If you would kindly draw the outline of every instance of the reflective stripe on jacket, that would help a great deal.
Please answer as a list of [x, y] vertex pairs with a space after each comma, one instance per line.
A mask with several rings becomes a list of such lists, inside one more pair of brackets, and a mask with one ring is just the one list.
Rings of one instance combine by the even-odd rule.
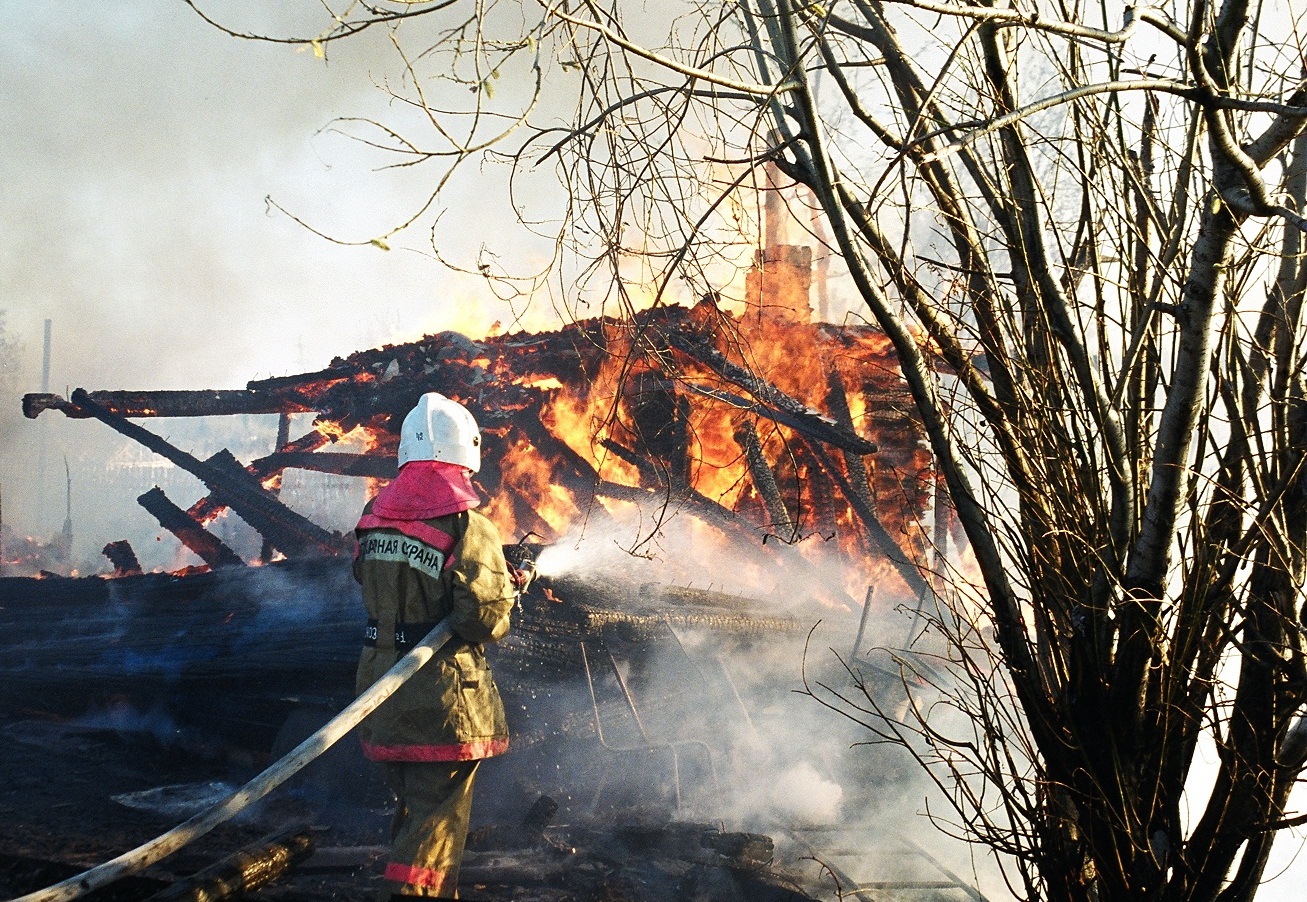
[[[370, 503], [357, 529], [358, 552], [353, 565], [370, 621], [369, 644], [362, 650], [355, 685], [359, 693], [372, 684], [436, 623], [448, 617], [455, 635], [434, 657], [361, 725], [360, 735], [367, 758], [386, 761], [461, 761], [493, 756], [507, 750], [508, 733], [503, 704], [485, 657], [483, 643], [498, 640], [508, 632], [515, 593], [496, 527], [474, 510], [421, 521], [385, 520], [372, 515]], [[396, 648], [397, 628], [408, 644]]]

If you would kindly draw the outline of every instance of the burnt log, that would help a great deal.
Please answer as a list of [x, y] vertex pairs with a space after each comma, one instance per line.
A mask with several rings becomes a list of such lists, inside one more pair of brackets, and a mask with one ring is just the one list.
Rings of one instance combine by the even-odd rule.
[[139, 575], [143, 572], [133, 548], [126, 539], [108, 543], [102, 550], [102, 554], [107, 557], [115, 569], [113, 574], [114, 578]]
[[672, 347], [703, 365], [725, 380], [749, 393], [757, 400], [754, 405], [712, 388], [689, 386], [696, 391], [708, 397], [720, 395], [719, 399], [752, 409], [771, 419], [784, 423], [810, 437], [834, 446], [860, 454], [874, 454], [878, 450], [876, 443], [866, 439], [780, 390], [770, 383], [731, 361], [714, 348], [686, 336], [671, 332], [665, 336]]
[[339, 554], [344, 546], [339, 536], [324, 529], [286, 506], [263, 486], [259, 478], [252, 474], [226, 448], [206, 460], [204, 464], [221, 474], [222, 480], [218, 485], [210, 485], [209, 489], [283, 553], [302, 555], [314, 553]]
[[[189, 391], [98, 391], [87, 393], [89, 399], [118, 416], [134, 418], [157, 417], [190, 417], [300, 412], [310, 412], [316, 409], [291, 395], [245, 390], [193, 390]], [[66, 400], [61, 395], [46, 393], [24, 394], [23, 411], [25, 416], [33, 419], [46, 410], [58, 410], [71, 418], [87, 418], [94, 415], [74, 399]]]
[[797, 540], [797, 529], [786, 506], [770, 464], [765, 457], [754, 422], [742, 417], [735, 427], [735, 438], [742, 447], [754, 485], [763, 500], [771, 519], [770, 525], [784, 541]]
[[258, 474], [270, 474], [286, 469], [300, 469], [342, 476], [361, 477], [380, 479], [394, 479], [398, 472], [397, 461], [393, 456], [387, 455], [329, 452], [287, 451], [277, 452], [251, 462], [250, 469]]
[[272, 883], [296, 864], [307, 859], [315, 849], [311, 828], [300, 828], [252, 844], [160, 892], [150, 897], [146, 902], [216, 902], [243, 897]]
[[931, 590], [917, 565], [882, 524], [875, 510], [867, 505], [827, 451], [818, 443], [810, 443], [809, 448], [844, 495], [850, 506], [863, 524], [873, 545], [886, 556], [912, 592], [919, 597], [925, 597]]
[[677, 489], [690, 485], [689, 424], [689, 404], [687, 399], [676, 391], [676, 384], [661, 373], [644, 371], [631, 376], [624, 390], [624, 402], [631, 415], [633, 432], [637, 441], [637, 452], [666, 472], [665, 481]]
[[[850, 480], [852, 490], [857, 493], [864, 506], [874, 512], [876, 508], [876, 502], [871, 489], [871, 474], [862, 455], [842, 449], [842, 455]], [[853, 431], [852, 415], [849, 406], [846, 390], [838, 370], [832, 367], [828, 372], [828, 393], [827, 400], [828, 408], [835, 420], [849, 430]]]
[[681, 605], [690, 605], [698, 607], [719, 608], [740, 611], [751, 611], [761, 606], [761, 602], [756, 599], [711, 590], [654, 583], [641, 584], [638, 597], [641, 605], [658, 608], [675, 607]]
[[79, 388], [73, 392], [72, 400], [87, 413], [174, 463], [201, 480], [221, 503], [233, 510], [287, 556], [312, 554], [336, 555], [343, 552], [345, 544], [341, 537], [323, 529], [287, 507], [265, 490], [254, 477], [227, 452], [222, 452], [207, 461], [201, 461], [162, 438], [110, 411], [93, 400], [85, 390]]
[[358, 375], [358, 369], [354, 367], [334, 366], [323, 370], [307, 373], [249, 381], [246, 387], [248, 391], [263, 392], [271, 392], [291, 388], [300, 388], [347, 379], [351, 379]]
[[600, 445], [619, 459], [635, 467], [639, 475], [642, 487], [652, 487], [660, 485], [664, 482], [656, 467], [650, 462], [611, 438], [605, 438], [600, 441]]
[[[299, 438], [289, 443], [282, 449], [282, 453], [308, 453], [328, 443], [329, 437], [317, 429], [314, 429]], [[224, 509], [225, 505], [210, 495], [197, 501], [188, 511], [191, 516], [204, 522]], [[247, 469], [256, 479], [263, 480], [280, 472], [280, 468], [273, 464], [263, 464], [269, 458], [260, 458], [253, 462]]]
[[[274, 452], [282, 451], [289, 443], [289, 432], [291, 417], [290, 413], [282, 412], [278, 418], [278, 425], [274, 448]], [[262, 544], [260, 554], [260, 562], [267, 564], [274, 558], [275, 547], [265, 538]], [[274, 497], [280, 498], [280, 484], [279, 483], [270, 490]]]
[[160, 487], [156, 486], [137, 498], [138, 503], [157, 519], [162, 527], [170, 532], [213, 569], [244, 566], [246, 562], [217, 537], [205, 529], [203, 525], [171, 501]]

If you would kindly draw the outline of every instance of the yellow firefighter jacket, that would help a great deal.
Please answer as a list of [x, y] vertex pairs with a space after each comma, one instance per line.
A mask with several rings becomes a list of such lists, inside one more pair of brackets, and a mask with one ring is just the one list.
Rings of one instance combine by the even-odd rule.
[[500, 754], [507, 749], [508, 733], [503, 704], [485, 657], [483, 643], [500, 639], [508, 632], [510, 614], [516, 595], [495, 526], [475, 510], [424, 520], [387, 520], [372, 514], [369, 502], [356, 532], [358, 548], [353, 571], [360, 584], [369, 622], [356, 677], [356, 690], [360, 693], [391, 668], [410, 647], [421, 640], [436, 623], [448, 617], [455, 635], [435, 656], [360, 726], [364, 754], [372, 760], [445, 762], [478, 759]]

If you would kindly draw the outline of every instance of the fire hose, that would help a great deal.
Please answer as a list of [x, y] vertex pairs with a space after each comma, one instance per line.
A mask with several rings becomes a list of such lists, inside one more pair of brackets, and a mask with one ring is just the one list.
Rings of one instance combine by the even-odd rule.
[[447, 621], [442, 621], [376, 682], [324, 726], [283, 757], [211, 809], [200, 813], [152, 840], [111, 860], [44, 889], [15, 898], [9, 902], [69, 902], [124, 877], [138, 873], [212, 830], [265, 796], [323, 753], [357, 725], [418, 671], [453, 634]]

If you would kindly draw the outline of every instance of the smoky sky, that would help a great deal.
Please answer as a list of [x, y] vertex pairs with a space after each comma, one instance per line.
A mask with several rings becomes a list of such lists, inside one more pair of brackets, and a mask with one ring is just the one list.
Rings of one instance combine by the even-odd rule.
[[[63, 521], [62, 477], [55, 496], [32, 486], [41, 448], [49, 470], [70, 447], [82, 458], [99, 445], [109, 457], [122, 443], [102, 425], [88, 421], [35, 424], [18, 415], [20, 395], [40, 388], [43, 320], [53, 320], [52, 389], [172, 389], [241, 387], [250, 379], [323, 368], [336, 355], [449, 328], [474, 331], [513, 314], [476, 281], [450, 272], [431, 259], [422, 229], [390, 242], [395, 250], [340, 246], [320, 238], [264, 203], [268, 195], [315, 226], [348, 241], [380, 236], [419, 205], [433, 175], [424, 171], [379, 171], [383, 159], [328, 127], [339, 116], [393, 117], [397, 105], [377, 86], [395, 78], [396, 57], [383, 30], [330, 46], [326, 61], [300, 47], [235, 39], [213, 29], [178, 0], [140, 0], [103, 4], [2, 1], [6, 35], [0, 73], [0, 309], [22, 352], [5, 362], [4, 398], [0, 398], [0, 472], [8, 525], [47, 533]], [[491, 194], [477, 179], [505, 181], [502, 172], [472, 173], [448, 191], [451, 231], [464, 244], [441, 251], [463, 259], [502, 233], [491, 205], [462, 203]], [[322, 27], [321, 5], [213, 2], [205, 10], [239, 28], [281, 34], [312, 34]], [[132, 499], [95, 498], [83, 490], [84, 516], [111, 516], [102, 506], [124, 505], [131, 518], [141, 517]], [[83, 489], [94, 488], [94, 473], [81, 474]]]

